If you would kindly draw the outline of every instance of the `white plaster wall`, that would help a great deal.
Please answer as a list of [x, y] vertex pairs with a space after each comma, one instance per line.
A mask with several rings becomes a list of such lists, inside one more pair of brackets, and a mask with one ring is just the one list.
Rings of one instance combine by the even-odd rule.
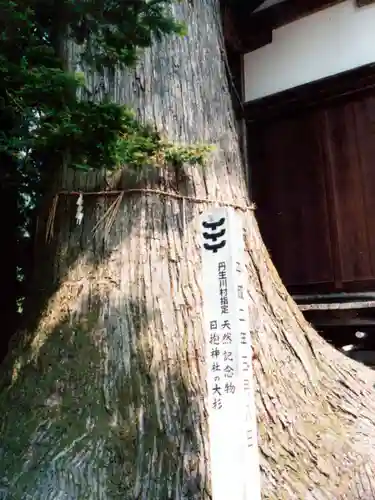
[[375, 4], [360, 8], [355, 6], [355, 0], [347, 1], [311, 15], [274, 30], [272, 43], [244, 55], [245, 100], [250, 101], [346, 71], [366, 64], [375, 62]]

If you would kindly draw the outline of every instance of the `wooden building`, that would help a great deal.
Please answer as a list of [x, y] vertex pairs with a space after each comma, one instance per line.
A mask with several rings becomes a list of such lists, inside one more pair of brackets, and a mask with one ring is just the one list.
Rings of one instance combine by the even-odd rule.
[[[240, 1], [224, 8], [224, 31], [228, 48], [230, 72], [234, 81], [236, 105], [249, 177], [249, 188], [257, 207], [258, 219], [265, 243], [286, 286], [305, 310], [318, 312], [308, 313], [319, 322], [375, 326], [375, 175], [375, 0], [370, 0], [253, 0]], [[321, 319], [321, 310], [331, 311], [329, 319]]]

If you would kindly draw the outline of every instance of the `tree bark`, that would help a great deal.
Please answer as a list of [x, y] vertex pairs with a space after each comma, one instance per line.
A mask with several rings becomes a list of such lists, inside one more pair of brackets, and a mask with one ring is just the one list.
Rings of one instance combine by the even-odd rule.
[[[135, 176], [125, 169], [119, 187], [168, 191], [170, 196], [148, 192], [84, 196], [84, 223], [77, 227], [74, 217], [77, 195], [61, 193], [54, 218], [54, 234], [44, 250], [52, 255], [53, 278], [35, 291], [35, 296], [52, 287], [53, 292], [35, 327], [21, 333], [7, 361], [0, 400], [0, 498], [8, 500], [113, 499], [210, 499], [210, 486], [199, 242], [197, 217], [212, 204], [196, 201], [200, 199], [217, 200], [217, 204], [249, 204], [225, 70], [218, 4], [215, 0], [196, 0], [175, 6], [176, 15], [187, 23], [188, 37], [170, 38], [146, 51], [135, 72], [119, 73], [103, 82], [116, 100], [135, 106], [141, 119], [151, 121], [172, 140], [191, 143], [202, 142], [216, 145], [208, 166], [185, 168], [185, 176], [175, 175], [170, 168], [145, 168]], [[277, 500], [374, 499], [371, 468], [375, 463], [373, 373], [334, 350], [308, 325], [282, 284], [264, 246], [252, 211], [240, 211], [244, 220], [251, 326], [257, 358], [254, 362], [261, 462], [263, 498]], [[84, 176], [66, 170], [58, 189], [77, 192], [103, 189], [102, 174]], [[93, 231], [113, 201], [118, 200], [111, 229], [103, 222]], [[38, 271], [46, 281], [48, 268], [41, 262]], [[99, 80], [93, 75], [90, 81], [94, 89]]]

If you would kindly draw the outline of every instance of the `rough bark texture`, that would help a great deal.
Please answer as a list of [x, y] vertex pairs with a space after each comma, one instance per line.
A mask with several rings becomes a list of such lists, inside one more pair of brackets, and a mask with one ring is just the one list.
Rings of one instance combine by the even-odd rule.
[[[83, 226], [74, 225], [75, 197], [61, 195], [56, 213], [53, 241], [43, 250], [53, 254], [53, 293], [35, 329], [26, 332], [11, 353], [0, 399], [0, 499], [13, 500], [105, 500], [114, 498], [150, 500], [210, 499], [210, 485], [207, 422], [199, 242], [196, 219], [209, 204], [146, 193], [124, 196], [109, 234], [101, 224], [95, 233], [93, 229], [115, 198], [86, 196]], [[254, 362], [264, 499], [354, 500], [375, 498], [368, 470], [375, 464], [373, 373], [333, 350], [312, 330], [284, 289], [261, 240], [254, 214], [249, 211], [243, 213], [247, 253], [248, 291], [251, 301], [251, 327], [258, 359]], [[176, 7], [176, 13], [186, 21], [190, 35], [183, 39], [170, 39], [146, 52], [135, 73], [116, 75], [113, 81], [105, 80], [117, 101], [134, 104], [141, 118], [152, 121], [177, 141], [214, 143], [216, 147], [209, 167], [185, 169], [188, 177], [178, 182], [169, 170], [148, 171], [136, 184], [246, 206], [247, 196], [225, 72], [216, 0], [195, 0]], [[101, 187], [101, 176], [84, 178], [67, 171], [60, 189], [91, 190]], [[121, 183], [125, 187], [136, 187], [126, 172]], [[38, 271], [47, 276], [47, 264]]]

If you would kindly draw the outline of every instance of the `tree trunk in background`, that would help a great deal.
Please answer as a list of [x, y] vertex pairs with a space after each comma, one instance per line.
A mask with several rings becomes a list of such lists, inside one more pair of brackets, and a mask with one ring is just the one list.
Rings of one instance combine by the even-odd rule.
[[[94, 233], [93, 229], [116, 197], [85, 196], [83, 225], [77, 227], [74, 220], [76, 197], [61, 194], [56, 212], [53, 240], [43, 251], [54, 252], [53, 279], [46, 280], [56, 288], [34, 331], [25, 332], [7, 362], [8, 371], [0, 398], [0, 499], [13, 500], [105, 500], [113, 498], [151, 500], [210, 499], [204, 344], [202, 324], [201, 268], [197, 218], [210, 204], [153, 194], [124, 195], [109, 233], [103, 223]], [[375, 462], [373, 373], [346, 358], [326, 344], [307, 323], [283, 287], [265, 249], [252, 211], [242, 213], [246, 240], [251, 329], [258, 358], [254, 363], [264, 499], [374, 499], [365, 465], [371, 468]], [[218, 199], [218, 203], [247, 204], [247, 194], [223, 62], [218, 5], [214, 0], [197, 0], [176, 6], [176, 12], [188, 25], [189, 37], [169, 40], [148, 50], [134, 74], [120, 75], [107, 82], [116, 100], [134, 105], [142, 119], [151, 120], [173, 140], [216, 144], [211, 163], [205, 168], [186, 168], [186, 179], [177, 179], [170, 171], [148, 172], [139, 185], [200, 198]], [[59, 188], [76, 191], [100, 189], [103, 179], [67, 172]], [[123, 188], [136, 186], [125, 173], [122, 183]], [[46, 278], [47, 270], [42, 263], [38, 270]]]
[[[21, 285], [17, 278], [17, 267], [25, 260], [20, 250], [20, 231], [20, 225], [22, 222], [19, 211], [19, 207], [20, 197], [18, 191], [18, 187], [9, 183], [9, 179], [4, 178], [5, 176], [0, 174], [0, 212], [3, 216], [2, 223], [2, 232], [3, 236], [0, 248], [0, 259], [3, 264], [2, 268], [1, 277], [3, 285], [0, 292], [0, 307], [2, 330], [0, 344], [0, 363], [8, 352], [8, 343], [11, 337], [15, 332], [18, 326], [19, 318], [17, 303], [20, 293]], [[4, 160], [1, 164], [4, 166], [13, 160], [14, 171], [16, 172], [17, 166], [16, 162], [5, 154], [0, 154], [0, 161]]]

